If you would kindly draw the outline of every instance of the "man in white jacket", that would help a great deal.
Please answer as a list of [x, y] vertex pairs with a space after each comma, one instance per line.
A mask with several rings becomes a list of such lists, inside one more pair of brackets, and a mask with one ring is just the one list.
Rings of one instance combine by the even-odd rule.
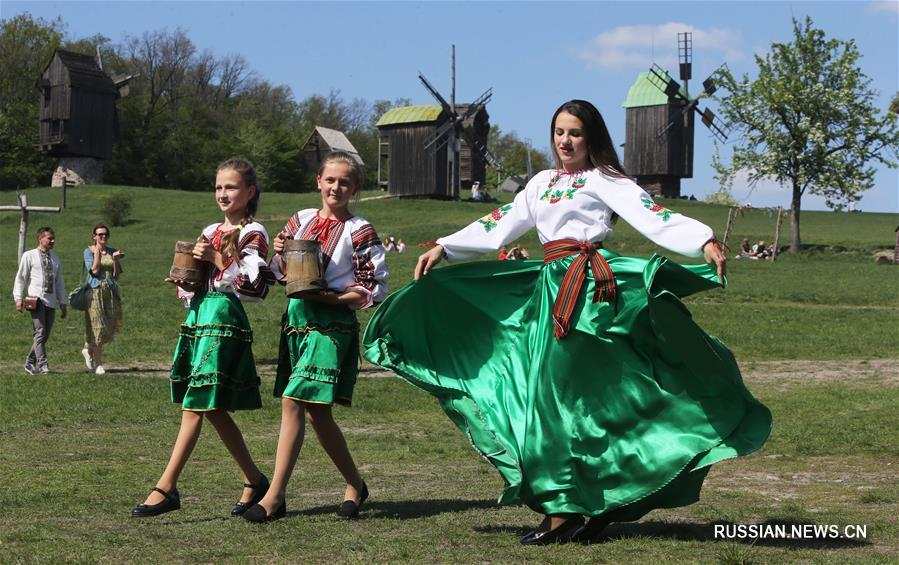
[[49, 227], [41, 227], [37, 233], [38, 247], [23, 253], [16, 277], [13, 290], [16, 310], [21, 312], [25, 307], [27, 297], [37, 297], [35, 309], [30, 310], [33, 327], [33, 344], [23, 368], [30, 374], [48, 374], [49, 370], [45, 345], [51, 332], [55, 317], [55, 309], [58, 305], [61, 310], [61, 319], [67, 316], [67, 296], [59, 257], [51, 251], [55, 243], [55, 232]]

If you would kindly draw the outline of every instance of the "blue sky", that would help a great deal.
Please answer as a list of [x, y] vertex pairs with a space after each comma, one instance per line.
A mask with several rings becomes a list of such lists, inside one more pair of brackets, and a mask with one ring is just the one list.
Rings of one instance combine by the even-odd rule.
[[[100, 33], [117, 43], [148, 31], [182, 27], [200, 50], [207, 49], [218, 55], [241, 53], [264, 80], [292, 87], [296, 99], [338, 88], [345, 98], [361, 97], [370, 101], [405, 97], [420, 105], [433, 101], [417, 80], [419, 70], [447, 97], [450, 83], [450, 44], [456, 44], [458, 102], [470, 101], [491, 86], [494, 94], [488, 109], [493, 124], [531, 140], [536, 147], [548, 148], [549, 119], [559, 103], [575, 97], [593, 101], [604, 115], [616, 144], [623, 144], [625, 115], [621, 105], [638, 72], [647, 69], [653, 60], [674, 71], [677, 31], [693, 31], [694, 66], [691, 90], [723, 61], [737, 74], [756, 73], [752, 55], [765, 52], [771, 42], [791, 40], [791, 17], [809, 16], [831, 37], [855, 40], [863, 56], [860, 65], [880, 93], [879, 104], [884, 109], [899, 86], [897, 54], [899, 47], [899, 0], [880, 2], [779, 2], [353, 2], [45, 2], [0, 0], [0, 18], [24, 12], [47, 19], [62, 16], [73, 39]], [[682, 193], [702, 196], [718, 189], [710, 166], [713, 147], [710, 136], [697, 124], [694, 178], [682, 181]], [[859, 206], [864, 211], [899, 212], [899, 178], [896, 170], [878, 168], [876, 188], [866, 193]], [[756, 206], [788, 205], [788, 191], [764, 182], [752, 190], [738, 182], [733, 195]], [[823, 199], [805, 196], [803, 209], [824, 209]]]

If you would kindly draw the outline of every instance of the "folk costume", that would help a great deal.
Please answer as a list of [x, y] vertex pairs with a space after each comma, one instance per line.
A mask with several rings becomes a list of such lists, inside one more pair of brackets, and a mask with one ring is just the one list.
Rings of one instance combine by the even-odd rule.
[[683, 255], [699, 257], [713, 233], [709, 227], [656, 204], [649, 195], [629, 179], [612, 178], [595, 169], [573, 173], [551, 170], [540, 172], [514, 200], [453, 234], [438, 240], [449, 259], [464, 259], [501, 248], [534, 227], [544, 248], [544, 261], [483, 261], [438, 268], [388, 298], [371, 319], [363, 339], [364, 357], [433, 395], [479, 453], [496, 467], [506, 483], [500, 503], [523, 502], [538, 513], [598, 516], [616, 508], [616, 521], [635, 520], [654, 508], [681, 506], [697, 501], [704, 477], [712, 463], [753, 452], [765, 442], [771, 426], [770, 413], [745, 387], [733, 355], [720, 340], [703, 333], [679, 298], [719, 286], [713, 265], [680, 265], [659, 254], [648, 259], [620, 256], [601, 245], [612, 233], [615, 213], [654, 242]]
[[102, 345], [112, 342], [115, 335], [122, 327], [122, 305], [118, 283], [114, 275], [115, 267], [115, 262], [113, 258], [116, 248], [106, 247], [106, 253], [101, 256], [100, 264], [97, 272], [91, 271], [94, 260], [94, 252], [88, 247], [84, 249], [83, 258], [87, 272], [87, 285], [91, 289], [88, 293], [88, 305], [84, 312], [85, 322], [85, 343], [93, 345]]
[[[306, 402], [350, 405], [358, 371], [359, 347], [359, 324], [354, 310], [366, 308], [381, 302], [387, 295], [386, 252], [375, 230], [366, 220], [355, 216], [344, 221], [322, 218], [316, 209], [305, 209], [294, 214], [283, 230], [294, 239], [322, 241], [324, 275], [328, 289], [334, 292], [360, 291], [365, 297], [365, 302], [358, 306], [333, 305], [311, 300], [291, 298], [282, 320], [282, 330], [274, 395]], [[280, 281], [286, 280], [279, 258], [273, 258], [270, 266], [276, 278]]]
[[[264, 227], [255, 221], [239, 228], [237, 249], [226, 260], [224, 271], [207, 262], [206, 290], [195, 293], [186, 292], [179, 288], [179, 297], [188, 301], [189, 311], [181, 327], [170, 376], [172, 402], [181, 403], [184, 410], [207, 411], [217, 409], [230, 410], [261, 408], [260, 383], [252, 351], [253, 335], [242, 302], [262, 301], [275, 281], [267, 265], [268, 235]], [[206, 227], [200, 236], [221, 253], [224, 238], [231, 232], [221, 230], [221, 222]]]

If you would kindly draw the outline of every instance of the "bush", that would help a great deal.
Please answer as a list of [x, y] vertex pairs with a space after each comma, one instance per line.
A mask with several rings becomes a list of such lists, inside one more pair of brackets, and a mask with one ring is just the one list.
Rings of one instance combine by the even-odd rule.
[[131, 196], [125, 192], [120, 192], [109, 195], [105, 199], [105, 204], [103, 210], [103, 216], [106, 221], [113, 226], [122, 226], [126, 224], [130, 218], [131, 210]]
[[732, 195], [730, 191], [725, 188], [721, 188], [719, 191], [710, 194], [701, 199], [705, 202], [715, 204], [730, 206], [735, 206], [739, 205], [738, 200]]

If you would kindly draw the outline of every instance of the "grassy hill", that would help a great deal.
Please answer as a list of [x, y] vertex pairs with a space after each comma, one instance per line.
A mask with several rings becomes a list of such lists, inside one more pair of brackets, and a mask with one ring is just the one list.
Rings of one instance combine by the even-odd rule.
[[[831, 249], [794, 256], [785, 253], [778, 262], [730, 261], [730, 287], [691, 299], [696, 320], [728, 343], [740, 359], [780, 359], [857, 358], [893, 356], [899, 348], [899, 332], [888, 330], [899, 326], [899, 288], [896, 268], [873, 264], [870, 252], [891, 248], [898, 216], [890, 214], [804, 212], [802, 216], [803, 243], [811, 247], [849, 250], [836, 253]], [[162, 282], [171, 264], [174, 241], [194, 239], [205, 225], [221, 220], [211, 192], [189, 192], [135, 187], [93, 186], [69, 189], [68, 206], [62, 214], [32, 213], [28, 230], [33, 233], [40, 225], [53, 225], [57, 235], [56, 250], [63, 262], [68, 290], [75, 287], [81, 272], [81, 252], [90, 242], [91, 227], [100, 220], [105, 196], [120, 192], [132, 196], [133, 216], [128, 226], [113, 228], [110, 244], [126, 251], [122, 289], [125, 305], [125, 329], [108, 348], [108, 364], [160, 365], [167, 362], [183, 312], [171, 286]], [[421, 249], [415, 245], [448, 234], [492, 210], [493, 204], [388, 199], [359, 202], [353, 210], [371, 221], [381, 236], [401, 237], [409, 246], [408, 253], [389, 255], [390, 287], [393, 291], [410, 282], [412, 268]], [[261, 360], [276, 358], [278, 325], [287, 301], [281, 287], [276, 287], [265, 302], [247, 307], [256, 335], [256, 353]], [[302, 194], [264, 193], [258, 217], [272, 235], [277, 232], [295, 210], [320, 205], [318, 193]], [[68, 320], [59, 320], [50, 345], [53, 366], [61, 370], [77, 369], [83, 327], [82, 314], [76, 311]], [[9, 298], [16, 265], [16, 247], [19, 219], [17, 213], [2, 213], [0, 221], [0, 295]], [[28, 317], [7, 308], [0, 310], [0, 323], [11, 331], [1, 347], [4, 368], [16, 367], [30, 342]], [[731, 241], [773, 239], [775, 219], [762, 209], [749, 211], [737, 221]], [[662, 201], [666, 206], [707, 223], [721, 234], [726, 221], [727, 208], [698, 202]], [[620, 253], [647, 256], [659, 250], [622, 221], [608, 246]], [[34, 205], [59, 205], [59, 189], [28, 190], [29, 202]], [[539, 259], [541, 248], [533, 231], [520, 240]], [[33, 235], [29, 234], [28, 247], [34, 246]], [[363, 325], [371, 313], [362, 312]], [[0, 195], [11, 201], [11, 192]], [[381, 193], [367, 192], [361, 198]], [[696, 261], [678, 256], [679, 261]]]
[[[126, 328], [105, 351], [107, 375], [86, 374], [79, 354], [84, 334], [82, 313], [57, 321], [49, 346], [52, 374], [46, 377], [26, 376], [21, 366], [30, 344], [30, 319], [12, 308], [11, 287], [16, 267], [17, 214], [0, 213], [0, 292], [8, 302], [0, 311], [0, 424], [3, 436], [0, 464], [0, 549], [2, 562], [277, 563], [314, 562], [509, 562], [594, 563], [598, 562], [843, 563], [893, 563], [899, 549], [896, 412], [899, 394], [899, 267], [874, 264], [869, 252], [892, 247], [897, 215], [803, 213], [803, 241], [822, 250], [781, 258], [778, 262], [730, 261], [730, 286], [688, 300], [698, 322], [733, 348], [748, 386], [775, 417], [771, 438], [759, 453], [713, 466], [699, 502], [687, 507], [653, 511], [638, 522], [612, 525], [603, 543], [590, 546], [522, 547], [517, 539], [540, 520], [526, 507], [496, 505], [503, 480], [474, 451], [429, 395], [399, 380], [368, 369], [356, 385], [353, 407], [334, 410], [372, 494], [358, 520], [348, 522], [333, 515], [344, 491], [341, 478], [310, 431], [287, 491], [288, 518], [259, 527], [226, 515], [240, 493], [241, 474], [208, 424], [179, 483], [184, 508], [155, 519], [131, 520], [130, 508], [144, 499], [166, 464], [181, 416], [169, 399], [167, 368], [184, 310], [163, 280], [171, 264], [174, 240], [195, 238], [204, 225], [220, 219], [211, 194], [128, 187], [93, 186], [71, 189], [64, 214], [32, 214], [30, 232], [42, 225], [54, 226], [69, 288], [77, 284], [81, 257], [106, 195], [124, 191], [134, 198], [133, 221], [112, 231], [111, 244], [126, 250], [122, 286]], [[374, 200], [360, 203], [354, 211], [372, 221], [383, 238], [392, 234], [410, 244], [408, 253], [389, 256], [392, 289], [408, 284], [420, 243], [451, 232], [493, 209], [491, 205], [457, 202]], [[271, 476], [278, 437], [281, 404], [271, 396], [280, 317], [287, 300], [279, 286], [264, 303], [247, 307], [256, 337], [254, 347], [262, 380], [263, 408], [235, 415], [259, 467]], [[820, 525], [861, 525], [867, 528], [864, 539], [718, 539], [715, 524]], [[273, 234], [294, 210], [318, 205], [318, 195], [263, 194], [259, 218]], [[762, 209], [740, 218], [732, 237], [771, 240], [775, 221]], [[663, 204], [723, 230], [728, 209], [696, 202], [668, 201]], [[622, 222], [609, 248], [646, 257], [656, 249]], [[32, 204], [57, 205], [59, 192], [39, 188], [28, 192]], [[539, 258], [537, 238], [531, 233], [521, 241]], [[12, 204], [12, 193], [0, 193], [0, 201]]]

